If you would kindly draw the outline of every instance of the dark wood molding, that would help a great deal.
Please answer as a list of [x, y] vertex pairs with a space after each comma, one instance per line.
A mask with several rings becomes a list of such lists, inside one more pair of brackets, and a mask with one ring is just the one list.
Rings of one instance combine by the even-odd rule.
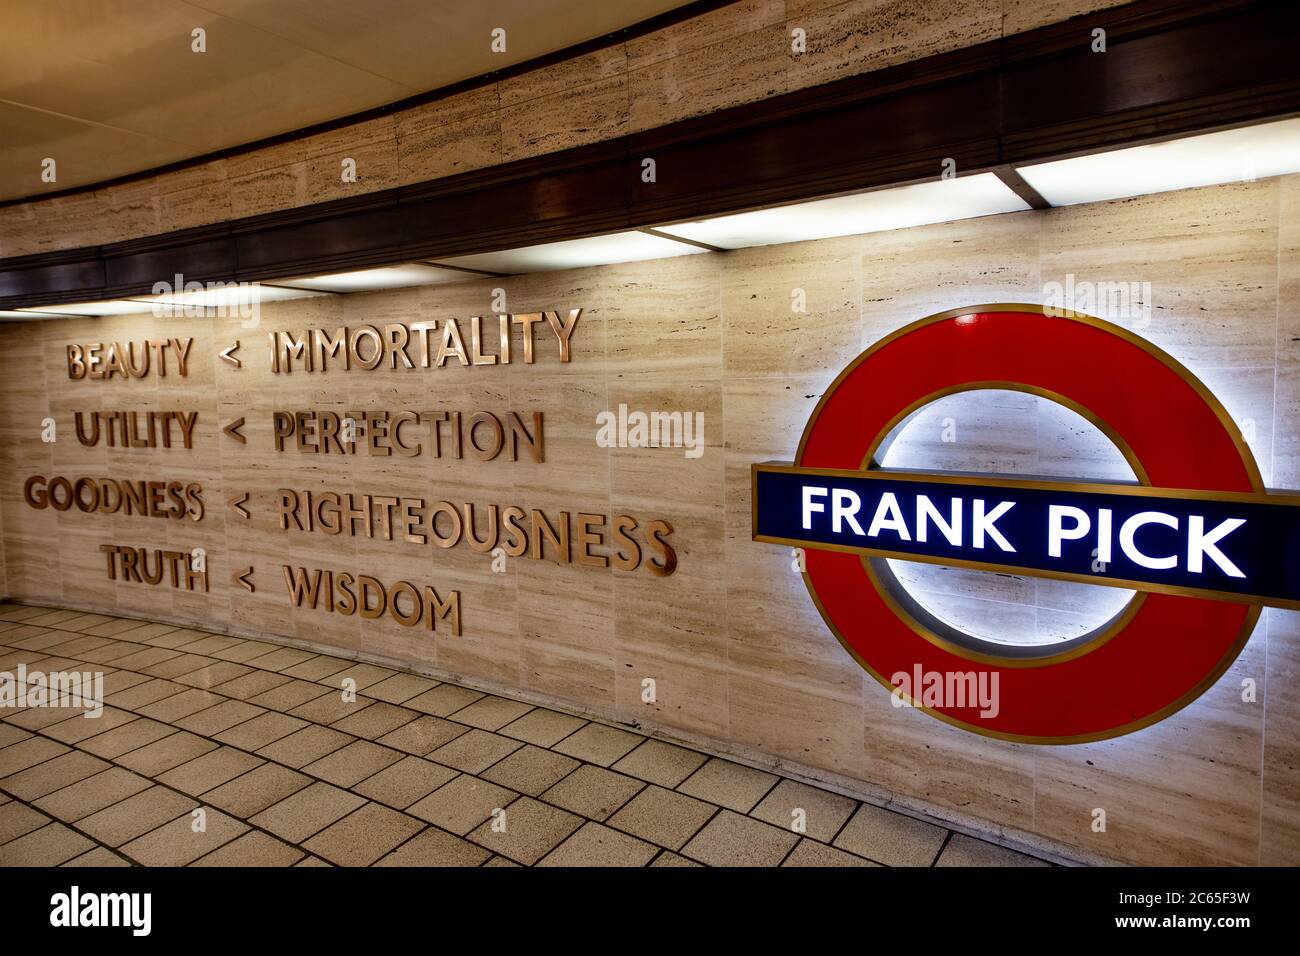
[[[959, 175], [1300, 113], [1300, 3], [1288, 0], [1143, 0], [1007, 38], [709, 114], [621, 138], [423, 183], [189, 230], [88, 248], [0, 260], [0, 309], [147, 293], [155, 282], [182, 273], [187, 281], [260, 280], [497, 250], [680, 221], [939, 177], [944, 159], [954, 159]], [[1107, 53], [1091, 52], [1092, 29], [1107, 30]], [[641, 181], [644, 158], [655, 159], [656, 181]]]

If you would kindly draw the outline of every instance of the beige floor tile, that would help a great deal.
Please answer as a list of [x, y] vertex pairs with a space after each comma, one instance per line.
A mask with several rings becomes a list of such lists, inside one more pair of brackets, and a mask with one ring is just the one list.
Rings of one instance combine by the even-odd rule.
[[[82, 659], [91, 664], [110, 665], [116, 666], [115, 661], [142, 649], [141, 645], [123, 641], [114, 641], [101, 647], [83, 653]], [[130, 671], [118, 671], [120, 675], [134, 677], [137, 682], [146, 681], [150, 679], [149, 675], [140, 674]], [[106, 674], [106, 688], [108, 682]]]
[[0, 780], [0, 787], [21, 800], [30, 802], [109, 768], [108, 763], [82, 751], [72, 751]]
[[629, 752], [644, 740], [642, 736], [601, 724], [590, 723], [563, 740], [552, 749], [587, 762], [608, 767]]
[[397, 671], [388, 668], [356, 661], [351, 661], [346, 668], [331, 675], [323, 683], [334, 688], [341, 688], [345, 679], [352, 681], [354, 690], [359, 692], [371, 686], [396, 675]]
[[683, 855], [711, 866], [777, 866], [799, 840], [798, 835], [725, 809], [716, 816], [681, 849]]
[[5, 843], [44, 826], [50, 822], [47, 816], [17, 801], [11, 801], [0, 806], [0, 843]]
[[355, 741], [356, 737], [314, 724], [310, 724], [257, 750], [258, 755], [293, 768], [299, 769]]
[[424, 756], [462, 735], [470, 729], [464, 725], [448, 720], [428, 715], [422, 715], [379, 738], [377, 742], [417, 756]]
[[781, 865], [787, 867], [871, 867], [879, 865], [854, 855], [816, 841], [804, 837]]
[[172, 735], [115, 758], [117, 763], [144, 776], [154, 777], [216, 748], [218, 744], [184, 731], [178, 731]]
[[538, 865], [545, 867], [640, 867], [648, 865], [660, 850], [654, 845], [594, 822], [589, 821], [540, 861]]
[[220, 635], [203, 632], [190, 632], [200, 635], [198, 639], [182, 645], [180, 649], [188, 653], [216, 656], [216, 652], [235, 647], [244, 643], [244, 639], [228, 635]]
[[76, 718], [84, 719], [85, 709], [78, 707], [50, 707], [38, 706], [15, 711], [6, 717], [8, 724], [31, 732], [41, 732], [48, 728]]
[[308, 681], [320, 681], [344, 670], [351, 665], [350, 661], [325, 655], [319, 655], [285, 669], [279, 673]]
[[365, 740], [358, 740], [302, 768], [303, 772], [342, 787], [351, 787], [401, 759], [402, 753]]
[[317, 782], [303, 789], [252, 817], [250, 822], [292, 843], [300, 843], [354, 810], [366, 802], [363, 798], [328, 784]]
[[329, 690], [313, 682], [295, 679], [286, 682], [276, 687], [248, 699], [249, 702], [265, 708], [282, 712], [287, 712], [329, 693]]
[[816, 840], [830, 843], [855, 810], [856, 800], [787, 779], [782, 781], [751, 811], [750, 816], [790, 830], [798, 818], [795, 811], [802, 810], [803, 833]]
[[222, 683], [212, 688], [213, 691], [226, 697], [246, 700], [289, 682], [292, 678], [266, 671], [254, 670], [243, 675]]
[[487, 862], [482, 865], [485, 867], [512, 867], [519, 868], [521, 865], [503, 856], [492, 856]]
[[98, 756], [111, 760], [171, 735], [175, 732], [175, 728], [168, 724], [142, 717], [89, 739], [79, 743], [80, 748]]
[[149, 646], [129, 655], [115, 659], [112, 665], [116, 668], [142, 672], [147, 668], [166, 660], [180, 656], [180, 652], [165, 647]]
[[775, 775], [715, 757], [706, 763], [677, 788], [679, 792], [718, 804], [741, 813], [748, 813], [780, 779]]
[[429, 759], [468, 773], [480, 773], [523, 745], [519, 742], [482, 730], [474, 729], [427, 755]]
[[336, 691], [326, 694], [308, 703], [290, 710], [290, 714], [320, 724], [328, 724], [362, 712], [366, 708], [375, 703], [371, 698], [358, 697], [354, 700], [345, 700], [341, 692]]
[[580, 765], [578, 760], [531, 745], [524, 745], [482, 773], [483, 778], [521, 793], [536, 797], [562, 779]]
[[129, 723], [137, 719], [135, 713], [106, 706], [99, 717], [88, 717], [83, 713], [47, 727], [41, 732], [47, 736], [66, 744], [74, 744]]
[[706, 822], [717, 811], [717, 807], [678, 793], [651, 784], [639, 793], [608, 820], [609, 825], [669, 849], [679, 850]]
[[64, 867], [84, 867], [97, 868], [120, 867], [131, 867], [131, 863], [107, 848], [97, 846], [93, 849], [74, 858], [60, 865]]
[[174, 678], [179, 683], [198, 688], [210, 689], [250, 672], [251, 668], [240, 664], [226, 661], [216, 661]]
[[390, 867], [474, 867], [483, 863], [491, 854], [482, 848], [434, 827], [429, 827], [377, 862], [375, 866]]
[[209, 691], [197, 688], [187, 688], [175, 695], [148, 705], [136, 708], [136, 712], [143, 716], [170, 723], [211, 707], [222, 702], [224, 698]]
[[664, 849], [649, 866], [654, 867], [701, 867], [701, 864], [672, 852]]
[[456, 777], [456, 771], [414, 756], [406, 756], [401, 760], [375, 774], [352, 788], [355, 792], [395, 808], [404, 809]]
[[[524, 865], [533, 865], [584, 823], [581, 818], [568, 812], [525, 796], [521, 796], [504, 809], [504, 816], [488, 819], [468, 835], [469, 840]], [[496, 826], [499, 819], [505, 826]]]
[[37, 866], [42, 867], [57, 866], [94, 848], [94, 842], [60, 823], [54, 822], [0, 847], [0, 866]]
[[417, 712], [398, 706], [382, 702], [377, 702], [362, 710], [335, 722], [331, 726], [338, 730], [373, 740], [397, 729], [419, 716]]
[[593, 820], [603, 821], [627, 802], [646, 785], [642, 782], [607, 769], [588, 764], [583, 764], [544, 793], [543, 800]]
[[245, 824], [214, 809], [204, 808], [202, 830], [195, 831], [196, 818], [187, 814], [122, 846], [121, 851], [129, 857], [146, 866], [183, 866], [217, 849], [249, 829]]
[[309, 855], [297, 863], [293, 864], [294, 867], [302, 867], [306, 868], [313, 867], [328, 868], [332, 865], [317, 857]]
[[246, 819], [266, 809], [315, 782], [310, 777], [272, 763], [264, 763], [247, 773], [200, 795], [202, 801], [240, 818]]
[[87, 634], [107, 637], [111, 637], [135, 630], [142, 626], [145, 622], [129, 619], [117, 619], [95, 626], [83, 632]]
[[271, 671], [279, 671], [303, 662], [316, 656], [314, 652], [288, 647], [278, 647], [267, 654], [245, 659], [242, 662], [262, 670]]
[[897, 813], [864, 803], [834, 841], [835, 846], [888, 866], [928, 866], [933, 863], [943, 843], [946, 832], [943, 828]]
[[[0, 749], [5, 748], [16, 742], [32, 738], [32, 734], [24, 729], [7, 722], [5, 723], [0, 723]], [[4, 759], [0, 754], [0, 760]]]
[[276, 649], [276, 645], [258, 641], [248, 640], [235, 644], [223, 649], [210, 652], [210, 656], [224, 660], [242, 663], [252, 658], [256, 658]]
[[574, 716], [543, 708], [536, 708], [501, 728], [498, 732], [506, 736], [512, 737], [538, 746], [550, 748], [583, 726], [588, 721]]
[[[113, 703], [109, 696], [138, 684], [150, 682], [152, 678], [131, 672], [118, 670], [106, 673], [104, 679], [104, 690], [106, 697], [106, 703]], [[131, 709], [126, 706], [122, 709]]]
[[669, 789], [675, 788], [701, 766], [708, 758], [703, 754], [658, 740], [648, 739], [614, 764], [613, 769]]
[[194, 797], [246, 773], [263, 763], [262, 759], [232, 747], [224, 746], [211, 751], [166, 772], [157, 777], [157, 781]]
[[191, 866], [208, 867], [286, 867], [292, 865], [305, 856], [302, 850], [262, 832], [254, 830], [248, 832], [193, 862]]
[[68, 752], [70, 748], [56, 741], [41, 737], [30, 737], [0, 749], [0, 777], [5, 777], [41, 763]]
[[214, 736], [263, 713], [264, 709], [240, 700], [223, 700], [222, 702], [176, 721], [175, 726], [203, 736]]
[[179, 655], [141, 669], [145, 673], [161, 678], [179, 681], [180, 677], [216, 662], [205, 656], [182, 652]]
[[451, 715], [452, 719], [460, 723], [490, 731], [494, 731], [522, 716], [532, 709], [532, 705], [496, 696], [484, 696]]
[[366, 687], [366, 696], [393, 704], [400, 704], [439, 685], [441, 682], [413, 674], [400, 673]]
[[77, 827], [99, 842], [114, 847], [118, 847], [184, 814], [188, 822], [190, 812], [198, 806], [196, 801], [160, 786], [155, 786], [136, 794], [80, 820]]
[[404, 706], [430, 715], [444, 717], [462, 709], [485, 695], [481, 692], [445, 683], [405, 701]]
[[398, 811], [370, 802], [302, 844], [304, 848], [339, 866], [369, 866], [384, 855], [399, 846], [425, 827], [424, 823]]
[[269, 711], [216, 735], [215, 739], [248, 751], [255, 751], [306, 726], [307, 721], [288, 715]]
[[943, 867], [1042, 867], [1051, 866], [1047, 862], [1007, 848], [961, 834], [954, 833], [944, 847], [935, 866]]
[[134, 711], [187, 690], [186, 686], [170, 681], [152, 678], [111, 695], [108, 700], [113, 706]]
[[120, 767], [113, 767], [85, 780], [78, 782], [37, 800], [35, 804], [39, 809], [64, 822], [75, 822], [151, 787], [151, 781]]
[[462, 774], [409, 807], [407, 812], [444, 829], [463, 836], [492, 815], [494, 810], [503, 808], [518, 796], [513, 792], [467, 774]]

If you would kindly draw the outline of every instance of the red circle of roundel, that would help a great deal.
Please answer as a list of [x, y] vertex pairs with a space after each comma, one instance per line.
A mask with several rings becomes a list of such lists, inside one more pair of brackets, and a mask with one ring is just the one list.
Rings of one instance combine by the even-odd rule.
[[[1128, 445], [1154, 486], [1236, 492], [1263, 491], [1254, 462], [1230, 431], [1226, 414], [1197, 380], [1170, 357], [1122, 329], [1094, 319], [1047, 316], [1035, 306], [989, 306], [951, 312], [915, 323], [872, 347], [842, 373], [806, 426], [796, 464], [815, 468], [860, 469], [875, 442], [901, 412], [937, 392], [975, 383], [1003, 382], [1055, 392], [1092, 413]], [[888, 677], [899, 672], [998, 672], [1000, 708], [995, 718], [979, 717], [978, 706], [925, 708], [940, 719], [989, 736], [1040, 743], [1070, 743], [1116, 736], [1148, 725], [1181, 708], [1213, 684], [1241, 650], [1260, 611], [1251, 605], [1151, 592], [1120, 632], [1081, 656], [1026, 668], [978, 662], [924, 639], [884, 601], [856, 554], [807, 550], [805, 579], [830, 628], [876, 679], [892, 690]]]

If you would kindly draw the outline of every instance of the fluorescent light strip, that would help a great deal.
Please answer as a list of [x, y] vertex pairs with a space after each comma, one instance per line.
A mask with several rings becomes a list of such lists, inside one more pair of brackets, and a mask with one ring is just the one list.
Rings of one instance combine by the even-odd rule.
[[1300, 118], [1286, 120], [1017, 168], [1022, 177], [1052, 205], [1066, 205], [1111, 200], [1155, 193], [1257, 179], [1300, 172]]
[[875, 232], [1030, 209], [1029, 205], [990, 172], [954, 179], [929, 182], [697, 221], [656, 227], [656, 232], [727, 249], [801, 241]]
[[508, 274], [516, 274], [622, 263], [704, 253], [705, 249], [670, 239], [637, 231], [544, 244], [499, 252], [446, 258], [438, 261], [449, 265]]

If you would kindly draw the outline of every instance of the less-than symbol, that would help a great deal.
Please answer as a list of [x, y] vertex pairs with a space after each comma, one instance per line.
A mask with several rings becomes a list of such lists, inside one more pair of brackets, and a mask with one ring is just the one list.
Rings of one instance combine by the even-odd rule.
[[221, 351], [219, 357], [228, 362], [237, 368], [241, 368], [242, 364], [240, 360], [236, 358], [232, 354], [240, 348], [240, 341], [236, 340], [234, 344]]
[[222, 428], [223, 432], [241, 443], [246, 443], [247, 438], [238, 431], [245, 425], [245, 419], [241, 417]]
[[227, 505], [231, 507], [241, 514], [244, 519], [250, 519], [250, 513], [248, 509], [243, 507], [243, 503], [247, 501], [250, 497], [248, 493], [244, 493], [227, 499]]
[[251, 580], [254, 570], [254, 566], [249, 566], [247, 570], [243, 573], [234, 575], [234, 580], [251, 593], [255, 593], [255, 586]]

